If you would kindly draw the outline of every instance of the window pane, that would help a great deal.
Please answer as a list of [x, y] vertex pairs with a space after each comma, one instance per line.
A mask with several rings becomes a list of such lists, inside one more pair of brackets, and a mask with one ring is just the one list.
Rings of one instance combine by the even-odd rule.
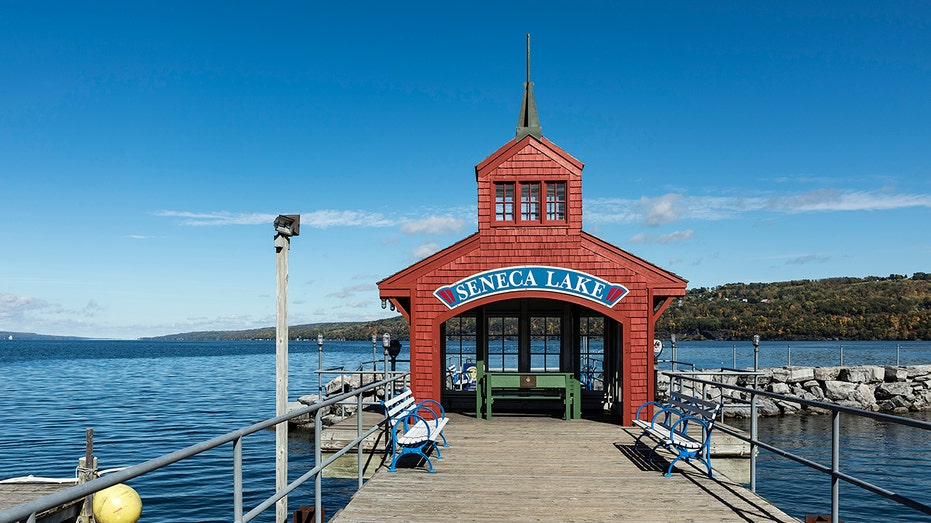
[[564, 221], [566, 217], [565, 214], [566, 201], [565, 196], [565, 183], [561, 182], [553, 182], [546, 185], [547, 192], [546, 205], [546, 219], [556, 221]]
[[540, 221], [540, 183], [528, 183], [521, 185], [521, 220], [526, 221]]
[[514, 221], [514, 184], [496, 184], [495, 213], [495, 217], [496, 221]]
[[531, 361], [530, 366], [532, 372], [560, 372], [561, 337], [561, 317], [531, 317]]
[[581, 343], [580, 349], [581, 365], [579, 378], [583, 389], [588, 390], [604, 390], [604, 318], [600, 316], [582, 316], [580, 325]]
[[486, 365], [488, 371], [518, 371], [518, 328], [519, 322], [517, 317], [489, 317], [488, 322], [488, 357]]
[[475, 390], [475, 375], [476, 341], [475, 318], [468, 316], [458, 316], [446, 321], [446, 375], [445, 382], [447, 390]]

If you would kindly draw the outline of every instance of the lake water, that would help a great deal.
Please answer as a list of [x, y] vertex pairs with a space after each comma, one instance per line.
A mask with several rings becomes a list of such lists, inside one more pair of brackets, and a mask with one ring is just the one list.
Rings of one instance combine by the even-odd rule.
[[[47, 477], [73, 477], [78, 458], [84, 455], [86, 427], [95, 430], [95, 453], [102, 469], [136, 464], [274, 416], [275, 406], [275, 349], [273, 341], [219, 342], [115, 341], [0, 341], [0, 371], [6, 380], [0, 402], [0, 479], [30, 474]], [[144, 500], [143, 522], [218, 522], [232, 519], [232, 448], [227, 445], [192, 460], [187, 460], [130, 482]], [[928, 435], [858, 421], [845, 428], [844, 470], [864, 473], [868, 479], [893, 477], [895, 489], [928, 503], [926, 492], [931, 491]], [[830, 481], [787, 461], [762, 454], [758, 470], [758, 491], [794, 516], [830, 513]], [[274, 491], [274, 431], [247, 437], [244, 446], [244, 487], [247, 510]], [[761, 433], [789, 449], [817, 451], [811, 440], [830, 440], [829, 416], [762, 420]], [[852, 487], [843, 486], [841, 515], [844, 521], [931, 521], [929, 517], [892, 505]], [[292, 398], [317, 391], [318, 350], [315, 342], [290, 342], [288, 383]], [[678, 343], [677, 359], [694, 361], [706, 369], [732, 365], [733, 343]], [[371, 342], [326, 342], [323, 351], [323, 367], [343, 366], [351, 370], [373, 357]], [[895, 364], [897, 343], [844, 343], [844, 363]], [[789, 348], [793, 365], [834, 365], [839, 361], [839, 344], [792, 343]], [[355, 491], [356, 480], [325, 480], [324, 503], [327, 514], [334, 514]], [[313, 449], [306, 439], [296, 437], [290, 441], [289, 460], [292, 480], [313, 466]], [[898, 357], [902, 364], [931, 363], [931, 343], [898, 343]], [[760, 348], [760, 366], [778, 366], [786, 364], [786, 344], [763, 343]], [[290, 496], [291, 507], [313, 504], [312, 482]], [[738, 349], [738, 367], [752, 365], [753, 348], [748, 342]], [[258, 521], [273, 521], [273, 511], [268, 512]], [[816, 459], [829, 464], [830, 457]], [[670, 355], [668, 346], [661, 359]]]
[[[924, 341], [880, 342], [848, 341], [840, 342], [812, 341], [771, 342], [763, 340], [760, 344], [757, 357], [761, 368], [787, 366], [821, 366], [854, 365], [908, 365], [931, 364], [931, 342]], [[753, 367], [754, 347], [748, 339], [742, 342], [677, 342], [675, 360], [690, 362], [702, 369], [731, 368], [744, 369]], [[664, 339], [664, 347], [659, 360], [669, 360], [673, 359], [671, 343]], [[660, 368], [668, 368], [670, 364], [663, 364]]]
[[[84, 455], [86, 427], [95, 429], [95, 453], [102, 469], [136, 464], [254, 423], [275, 416], [275, 342], [24, 341], [0, 342], [0, 372], [5, 378], [4, 392], [0, 398], [0, 479], [30, 474], [47, 477], [73, 477], [78, 458]], [[129, 482], [144, 499], [144, 522], [187, 522], [230, 521], [232, 517], [232, 447], [227, 445]], [[247, 437], [244, 444], [244, 493], [247, 510], [273, 493], [275, 484], [274, 430]], [[289, 389], [293, 398], [317, 391], [317, 343], [291, 341], [289, 353]], [[325, 342], [325, 365], [345, 365], [354, 369], [361, 360], [372, 360], [371, 343], [362, 352], [358, 343]], [[355, 490], [356, 480], [325, 480], [325, 506], [329, 515], [344, 505]], [[290, 440], [289, 461], [292, 480], [313, 466], [313, 446], [305, 439]], [[292, 506], [313, 505], [313, 482], [290, 496]], [[273, 510], [258, 521], [274, 521]]]

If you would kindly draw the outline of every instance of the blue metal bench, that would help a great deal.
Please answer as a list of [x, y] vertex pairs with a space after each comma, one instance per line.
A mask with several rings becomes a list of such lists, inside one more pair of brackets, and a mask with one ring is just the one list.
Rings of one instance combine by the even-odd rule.
[[390, 433], [390, 452], [392, 459], [388, 471], [395, 472], [397, 463], [402, 456], [410, 454], [417, 455], [424, 459], [430, 472], [435, 472], [427, 453], [436, 449], [437, 459], [442, 459], [437, 443], [437, 439], [442, 439], [444, 448], [449, 446], [442, 431], [449, 421], [442, 406], [434, 400], [415, 401], [411, 389], [407, 390], [381, 403], [385, 410], [387, 429]]
[[[650, 462], [657, 448], [662, 447], [676, 454], [664, 476], [670, 476], [675, 463], [682, 459], [689, 463], [693, 457], [705, 464], [708, 476], [713, 477], [710, 459], [710, 441], [716, 418], [723, 405], [697, 397], [688, 396], [678, 392], [672, 392], [668, 403], [646, 402], [638, 408], [636, 417], [632, 422], [643, 430], [635, 443], [635, 447], [639, 445], [643, 437], [647, 436], [656, 442], [650, 453]], [[641, 412], [649, 412], [650, 405], [656, 409], [650, 420], [641, 419]]]

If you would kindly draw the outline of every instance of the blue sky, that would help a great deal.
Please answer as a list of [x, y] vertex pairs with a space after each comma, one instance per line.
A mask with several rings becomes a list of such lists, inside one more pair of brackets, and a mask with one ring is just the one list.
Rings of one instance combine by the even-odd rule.
[[514, 136], [525, 72], [525, 34], [532, 34], [532, 78], [544, 136], [583, 162], [584, 230], [690, 280], [689, 286], [931, 272], [931, 7], [925, 2], [632, 3], [610, 2], [311, 3], [307, 2], [1, 2], [0, 16], [0, 330], [124, 339], [198, 330], [237, 330], [274, 325], [275, 261], [272, 221], [277, 214], [301, 213], [302, 235], [293, 239], [290, 255], [290, 324], [369, 320], [394, 315], [380, 308], [375, 282], [473, 233], [477, 229], [474, 166]]

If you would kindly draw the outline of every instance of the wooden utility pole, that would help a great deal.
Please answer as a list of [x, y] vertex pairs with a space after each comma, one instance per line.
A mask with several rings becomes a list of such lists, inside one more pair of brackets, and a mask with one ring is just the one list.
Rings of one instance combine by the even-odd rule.
[[[276, 252], [276, 416], [287, 414], [288, 390], [288, 319], [287, 315], [288, 271], [288, 258], [291, 236], [299, 236], [300, 215], [279, 215], [274, 222], [276, 234], [274, 241]], [[276, 491], [283, 491], [288, 486], [288, 423], [278, 423], [276, 427]], [[276, 523], [288, 523], [288, 498], [286, 496], [276, 502]]]
[[[288, 253], [290, 246], [290, 237], [280, 234], [275, 237], [276, 259], [276, 417], [287, 413], [288, 387], [288, 331], [287, 308], [288, 274]], [[287, 487], [288, 481], [288, 423], [281, 423], [276, 426], [276, 490], [280, 491]], [[276, 502], [276, 523], [286, 523], [288, 518], [288, 505], [287, 496]]]

